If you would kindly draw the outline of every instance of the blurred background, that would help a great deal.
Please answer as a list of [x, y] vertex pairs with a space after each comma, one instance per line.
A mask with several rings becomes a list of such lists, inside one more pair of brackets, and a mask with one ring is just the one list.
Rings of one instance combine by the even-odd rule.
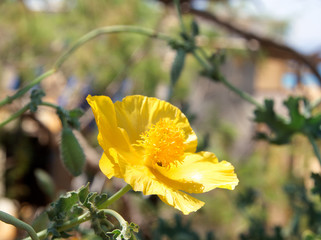
[[[220, 84], [199, 75], [200, 67], [192, 57], [188, 56], [181, 76], [174, 89], [172, 103], [180, 108], [188, 117], [199, 139], [199, 150], [213, 151], [220, 160], [227, 160], [235, 166], [240, 182], [235, 191], [217, 190], [196, 196], [207, 203], [199, 212], [185, 216], [164, 204], [156, 198], [143, 196], [139, 193], [126, 194], [117, 205], [111, 206], [120, 212], [128, 222], [132, 221], [140, 226], [140, 239], [300, 239], [321, 233], [321, 211], [320, 198], [310, 193], [312, 187], [311, 172], [320, 172], [320, 166], [306, 137], [294, 136], [290, 145], [278, 146], [254, 139], [255, 130], [265, 127], [253, 123], [253, 107]], [[87, 95], [107, 95], [116, 101], [128, 95], [138, 94], [166, 99], [169, 85], [169, 73], [176, 53], [162, 41], [128, 33], [102, 35], [77, 50], [64, 64], [61, 71], [45, 79], [38, 88], [45, 90], [44, 100], [54, 103], [67, 109], [81, 107], [85, 112], [82, 118], [80, 131], [75, 133], [86, 154], [86, 167], [84, 173], [77, 177], [72, 177], [62, 165], [59, 150], [61, 123], [54, 109], [40, 106], [36, 113], [25, 113], [18, 119], [0, 129], [0, 209], [9, 213], [29, 223], [63, 192], [76, 189], [90, 181], [92, 191], [112, 193], [123, 187], [123, 181], [118, 179], [109, 180], [99, 171], [98, 164], [102, 151], [97, 142], [97, 129], [92, 112], [85, 100]], [[197, 38], [198, 45], [203, 47], [209, 52], [225, 52], [225, 61], [221, 69], [225, 77], [236, 86], [253, 96], [261, 103], [265, 97], [274, 99], [276, 112], [287, 114], [283, 102], [289, 95], [304, 96], [313, 101], [320, 98], [321, 70], [320, 66], [321, 34], [319, 30], [321, 2], [316, 0], [181, 0], [184, 22], [189, 23], [193, 18], [198, 22], [201, 34]], [[106, 0], [102, 1], [68, 0], [1, 0], [0, 8], [0, 98], [4, 98], [52, 67], [57, 58], [74, 42], [86, 33], [98, 27], [117, 25], [139, 25], [177, 37], [180, 31], [178, 19], [171, 0]], [[17, 101], [0, 108], [0, 121], [5, 120], [29, 101], [29, 94]], [[9, 240], [23, 237], [24, 233], [0, 222], [1, 240]], [[90, 231], [84, 231], [77, 239], [96, 239]], [[40, 223], [34, 223], [35, 228], [41, 229]]]

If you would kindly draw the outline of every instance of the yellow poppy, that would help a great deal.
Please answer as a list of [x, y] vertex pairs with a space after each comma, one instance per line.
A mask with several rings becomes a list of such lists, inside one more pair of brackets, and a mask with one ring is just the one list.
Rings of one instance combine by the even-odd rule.
[[136, 191], [141, 191], [146, 195], [157, 194], [161, 200], [187, 214], [197, 210], [203, 206], [203, 202], [186, 193], [203, 193], [218, 188], [234, 189], [238, 182], [233, 166], [228, 162], [218, 160], [214, 154], [209, 152], [201, 152], [195, 153], [197, 145], [197, 138], [186, 117], [178, 108], [167, 102], [155, 98], [137, 95], [125, 97], [122, 101], [113, 103], [108, 96], [92, 96], [88, 95], [87, 100], [93, 111], [99, 131], [98, 140], [104, 151], [99, 163], [100, 169], [108, 178], [115, 177], [122, 178]]

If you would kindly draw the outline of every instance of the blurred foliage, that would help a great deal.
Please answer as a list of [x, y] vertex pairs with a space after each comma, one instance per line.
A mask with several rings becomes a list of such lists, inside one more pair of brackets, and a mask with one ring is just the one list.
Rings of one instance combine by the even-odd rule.
[[[157, 226], [152, 229], [153, 239], [164, 237], [171, 239], [239, 239], [246, 240], [321, 239], [321, 214], [320, 210], [321, 184], [320, 173], [312, 173], [313, 187], [306, 186], [306, 179], [293, 177], [293, 169], [280, 167], [282, 152], [271, 156], [272, 147], [267, 147], [268, 151], [260, 149], [247, 156], [238, 158], [239, 162], [236, 167], [241, 184], [234, 192], [224, 193], [210, 193], [204, 197], [208, 203], [201, 211], [190, 217], [200, 220], [192, 225], [189, 218], [185, 225], [181, 216], [175, 216], [172, 222], [159, 218]], [[101, 26], [123, 24], [144, 26], [164, 32], [179, 34], [178, 21], [166, 16], [170, 12], [156, 1], [148, 0], [122, 0], [92, 1], [80, 0], [75, 4], [68, 5], [56, 12], [38, 12], [29, 10], [22, 1], [7, 0], [0, 3], [0, 73], [10, 66], [15, 69], [17, 83], [10, 85], [13, 90], [39, 75], [45, 69], [50, 68], [60, 54], [86, 32]], [[132, 34], [115, 34], [100, 37], [80, 49], [63, 66], [62, 73], [67, 80], [67, 87], [74, 89], [73, 81], [83, 85], [76, 106], [82, 105], [85, 94], [108, 94], [116, 100], [129, 93], [153, 96], [162, 89], [162, 85], [176, 84], [173, 94], [173, 100], [182, 106], [182, 110], [192, 122], [198, 118], [190, 109], [187, 98], [193, 90], [190, 83], [194, 80], [198, 66], [187, 56], [191, 49], [180, 46], [167, 46], [155, 40]], [[33, 199], [32, 193], [43, 191], [52, 198], [52, 183], [44, 171], [39, 169], [51, 170], [48, 158], [55, 155], [48, 145], [42, 146], [36, 137], [29, 137], [21, 127], [13, 131], [1, 131], [0, 135], [1, 145], [8, 149], [7, 155], [9, 161], [5, 174], [6, 196], [22, 202], [26, 201], [38, 205], [43, 205], [46, 201], [40, 198]], [[267, 140], [271, 143], [289, 145], [301, 151], [290, 157], [301, 159], [300, 163], [296, 162], [305, 172], [309, 171], [307, 167], [301, 167], [308, 154], [303, 139], [296, 143], [292, 140], [297, 133], [309, 134], [316, 139], [320, 138], [321, 115], [316, 111], [312, 111], [307, 98], [290, 96], [284, 103], [288, 111], [288, 116], [280, 117], [275, 113], [273, 100], [265, 100], [263, 107], [255, 108], [253, 121], [267, 125], [269, 132], [258, 132], [256, 138]], [[103, 237], [106, 229], [112, 229], [104, 214], [95, 207], [101, 200], [107, 199], [106, 195], [90, 195], [87, 187], [65, 194], [52, 204], [48, 214], [51, 223], [50, 230], [55, 237], [66, 237], [72, 228], [60, 233], [57, 230], [62, 223], [80, 212], [89, 211], [94, 217], [92, 225], [97, 234]], [[237, 136], [237, 129], [212, 110], [210, 114], [214, 115], [207, 129], [197, 126], [200, 130], [198, 150], [214, 149], [218, 156], [231, 159], [231, 147]], [[80, 128], [79, 120], [83, 112], [77, 108], [68, 111], [62, 108], [56, 108], [64, 129], [61, 142], [65, 147], [62, 152], [70, 169], [75, 170], [74, 175], [79, 175], [84, 167], [84, 155], [69, 150], [80, 147], [71, 129], [80, 129], [90, 139], [88, 132], [96, 130], [91, 125], [85, 130]], [[214, 66], [213, 71], [200, 72], [218, 82], [224, 77], [220, 70], [221, 65], [226, 62], [226, 55], [232, 58], [236, 55], [246, 58], [251, 53], [241, 50], [224, 51], [210, 48], [208, 60]], [[186, 17], [189, 35], [180, 34], [180, 39], [189, 40], [192, 47], [195, 37], [201, 32], [206, 36], [207, 46], [211, 46], [211, 40], [223, 34], [209, 26], [198, 25], [190, 17]], [[268, 208], [274, 204], [286, 217], [285, 224], [275, 226]], [[42, 90], [36, 89], [31, 94], [30, 109], [34, 112], [43, 102], [44, 97]], [[86, 239], [99, 239], [94, 233], [79, 229]], [[222, 1], [217, 8], [216, 2], [211, 4], [212, 9], [220, 10], [222, 5], [229, 8], [228, 1]], [[151, 218], [158, 213], [159, 205], [154, 204], [155, 212], [149, 213]], [[281, 34], [286, 24], [274, 25]], [[136, 230], [135, 225], [129, 225], [130, 232]], [[211, 230], [207, 235], [199, 233], [198, 228], [202, 229], [204, 233]], [[122, 234], [116, 231], [107, 236]], [[67, 102], [75, 90], [71, 95], [66, 94]], [[148, 224], [150, 219], [144, 219]], [[72, 208], [73, 203], [78, 207]], [[37, 219], [43, 223], [47, 221]]]
[[[321, 114], [312, 115], [312, 110], [309, 103], [307, 99], [303, 97], [295, 97], [291, 96], [283, 102], [288, 111], [288, 118], [284, 119], [280, 118], [274, 111], [274, 101], [270, 99], [271, 100], [265, 100], [264, 108], [258, 108], [254, 111], [255, 115], [254, 121], [260, 123], [264, 123], [268, 126], [271, 131], [270, 135], [265, 134], [267, 133], [258, 132], [256, 137], [259, 139], [263, 139], [267, 140], [272, 143], [277, 144], [287, 144], [291, 142], [291, 138], [294, 134], [301, 133], [308, 136], [312, 136], [314, 138], [321, 138], [321, 131], [320, 127], [321, 123]], [[304, 109], [300, 111], [300, 106]]]

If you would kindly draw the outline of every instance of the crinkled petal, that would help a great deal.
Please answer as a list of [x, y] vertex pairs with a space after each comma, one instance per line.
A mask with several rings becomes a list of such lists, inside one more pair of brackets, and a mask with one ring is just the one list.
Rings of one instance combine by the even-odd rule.
[[118, 155], [118, 159], [120, 168], [122, 173], [122, 178], [129, 184], [130, 184], [134, 191], [141, 191], [145, 195], [158, 195], [162, 201], [171, 206], [172, 206], [181, 211], [185, 214], [189, 214], [191, 212], [196, 211], [204, 205], [204, 202], [197, 199], [168, 185], [164, 182], [160, 181], [153, 173], [151, 169], [143, 165], [132, 166], [129, 162], [133, 161], [126, 161], [122, 156]]
[[117, 160], [117, 156], [116, 158], [113, 156], [117, 155], [116, 151], [112, 148], [110, 148], [109, 154], [108, 152], [104, 152], [99, 162], [99, 166], [101, 170], [109, 179], [115, 176], [120, 178], [122, 177], [119, 166]]
[[184, 131], [186, 138], [185, 142], [186, 146], [185, 152], [195, 152], [197, 144], [197, 138], [188, 121], [185, 115], [176, 107], [167, 102], [155, 98], [137, 95], [132, 96], [127, 96], [120, 102], [115, 102], [115, 109], [117, 121], [118, 126], [126, 131], [128, 135], [131, 144], [136, 144], [136, 141], [140, 139], [140, 135], [150, 128], [150, 126], [157, 123], [161, 118], [167, 118], [172, 120]]
[[165, 195], [158, 195], [161, 200], [167, 204], [181, 211], [186, 215], [192, 212], [194, 212], [201, 208], [204, 204], [204, 202], [197, 199], [187, 194], [180, 191], [174, 191], [170, 189], [167, 189], [169, 190], [165, 192]]
[[217, 158], [213, 153], [207, 152], [200, 152], [193, 154], [186, 154], [183, 163], [176, 166], [173, 166], [169, 169], [157, 167], [157, 171], [166, 178], [167, 178], [174, 182], [178, 183], [179, 181], [180, 185], [176, 185], [176, 188], [190, 193], [200, 193], [209, 191], [215, 188], [224, 188], [228, 189], [233, 190], [239, 181], [234, 171], [234, 167], [228, 162], [224, 161], [219, 162]]

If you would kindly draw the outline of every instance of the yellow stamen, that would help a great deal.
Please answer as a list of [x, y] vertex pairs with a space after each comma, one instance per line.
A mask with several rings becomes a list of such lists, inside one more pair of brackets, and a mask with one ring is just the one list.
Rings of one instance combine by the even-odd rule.
[[185, 136], [184, 131], [178, 127], [173, 120], [166, 119], [162, 119], [150, 127], [150, 129], [141, 135], [142, 140], [140, 140], [138, 145], [143, 147], [145, 150], [145, 154], [146, 160], [161, 167], [170, 168], [171, 164], [176, 165], [183, 162], [183, 157], [185, 148], [184, 144]]

